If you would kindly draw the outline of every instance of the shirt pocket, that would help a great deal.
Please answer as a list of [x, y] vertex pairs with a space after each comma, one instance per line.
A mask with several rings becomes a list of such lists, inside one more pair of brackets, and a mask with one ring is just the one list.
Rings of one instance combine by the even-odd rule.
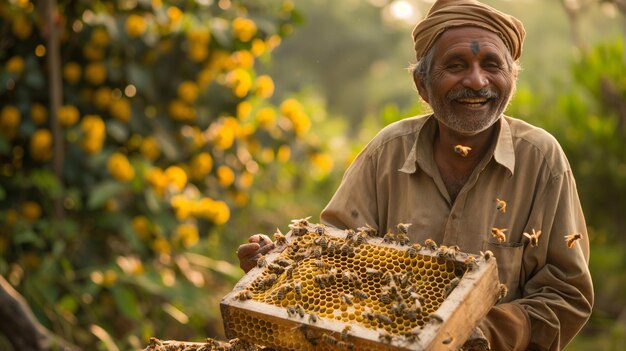
[[500, 282], [506, 284], [508, 291], [507, 295], [499, 303], [507, 302], [519, 297], [520, 291], [519, 286], [521, 266], [521, 262], [523, 255], [523, 244], [512, 242], [501, 243], [489, 241], [485, 241], [483, 245], [486, 250], [492, 251], [497, 263], [498, 274]]

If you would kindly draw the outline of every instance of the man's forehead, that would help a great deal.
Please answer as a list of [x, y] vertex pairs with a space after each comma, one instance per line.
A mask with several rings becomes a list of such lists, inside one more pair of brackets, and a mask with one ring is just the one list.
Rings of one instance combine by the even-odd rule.
[[443, 32], [437, 40], [435, 44], [437, 52], [441, 53], [464, 49], [469, 50], [475, 54], [482, 51], [485, 51], [504, 55], [508, 50], [505, 44], [498, 34], [481, 28], [473, 27], [458, 27], [449, 29]]

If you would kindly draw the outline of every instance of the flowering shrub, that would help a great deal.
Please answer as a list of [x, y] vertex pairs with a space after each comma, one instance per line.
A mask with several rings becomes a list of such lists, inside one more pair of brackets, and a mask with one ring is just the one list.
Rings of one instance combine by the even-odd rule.
[[[220, 231], [235, 212], [249, 205], [248, 193], [270, 163], [279, 162], [325, 174], [332, 168], [332, 160], [308, 140], [312, 120], [298, 100], [273, 101], [275, 87], [271, 76], [257, 74], [255, 67], [260, 60], [266, 60], [298, 18], [290, 0], [254, 1], [214, 1], [65, 2], [54, 13], [54, 23], [61, 32], [60, 72], [63, 89], [61, 108], [51, 112], [47, 19], [34, 3], [27, 0], [14, 0], [0, 3], [0, 28], [9, 28], [0, 38], [0, 176], [0, 273], [22, 292], [44, 324], [68, 340], [92, 350], [106, 332], [123, 349], [140, 348], [151, 335], [183, 339], [212, 336], [220, 332], [218, 298], [241, 273], [238, 268], [203, 254], [206, 247], [219, 242]], [[54, 136], [55, 125], [62, 133]]]

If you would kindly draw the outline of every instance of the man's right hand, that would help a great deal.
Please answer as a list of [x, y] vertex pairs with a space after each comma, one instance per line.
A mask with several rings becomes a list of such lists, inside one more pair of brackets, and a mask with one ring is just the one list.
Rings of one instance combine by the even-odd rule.
[[248, 238], [248, 243], [240, 245], [237, 250], [236, 253], [239, 260], [240, 266], [246, 273], [257, 265], [257, 260], [268, 252], [274, 248], [274, 244], [268, 236], [263, 234], [256, 234]]

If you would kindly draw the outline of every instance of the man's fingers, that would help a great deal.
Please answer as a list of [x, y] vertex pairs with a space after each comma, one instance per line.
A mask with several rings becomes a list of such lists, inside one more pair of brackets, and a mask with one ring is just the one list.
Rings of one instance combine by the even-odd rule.
[[257, 251], [257, 253], [264, 255], [268, 252], [274, 248], [274, 243], [271, 242], [265, 245], [260, 247]]
[[236, 252], [238, 257], [240, 260], [244, 259], [248, 259], [255, 255], [256, 254], [260, 247], [258, 243], [251, 243], [247, 244], [244, 244], [240, 245]]
[[261, 246], [264, 246], [268, 244], [272, 243], [272, 241], [267, 235], [263, 234], [255, 234], [248, 238], [249, 243], [257, 243]]

